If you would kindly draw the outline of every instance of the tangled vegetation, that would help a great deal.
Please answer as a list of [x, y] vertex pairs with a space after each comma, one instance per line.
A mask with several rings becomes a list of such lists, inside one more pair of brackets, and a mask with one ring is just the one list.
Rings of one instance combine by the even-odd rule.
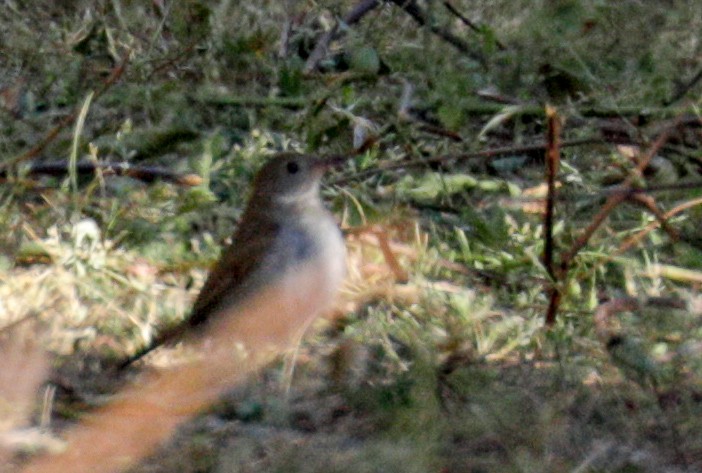
[[[228, 0], [55, 2], [11, 0], [0, 10], [0, 319], [5, 339], [27, 338], [27, 347], [5, 342], [6, 374], [0, 376], [0, 393], [22, 405], [21, 414], [2, 424], [2, 447], [14, 449], [7, 471], [20, 467], [30, 453], [47, 448], [28, 441], [18, 455], [9, 433], [26, 422], [51, 428], [56, 436], [118, 389], [105, 381], [104, 365], [145, 345], [159, 328], [184, 317], [207, 272], [238, 221], [250, 178], [266, 157], [281, 150], [350, 156], [344, 168], [327, 179], [323, 195], [347, 234], [349, 277], [333, 319], [319, 322], [300, 349], [291, 380], [282, 360], [235, 388], [215, 406], [181, 428], [171, 443], [130, 471], [295, 472], [702, 471], [702, 284], [700, 101], [702, 7], [694, 0], [594, 2], [576, 0], [423, 2], [411, 1], [232, 2]], [[35, 339], [52, 359], [9, 356], [30, 346]], [[26, 383], [14, 383], [11, 375], [21, 372]], [[37, 389], [46, 377], [55, 387]]]

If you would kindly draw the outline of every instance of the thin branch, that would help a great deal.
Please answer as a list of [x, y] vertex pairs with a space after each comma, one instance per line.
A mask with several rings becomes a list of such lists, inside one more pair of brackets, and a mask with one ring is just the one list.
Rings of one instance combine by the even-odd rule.
[[[80, 111], [80, 107], [76, 107], [73, 112], [61, 119], [58, 124], [47, 133], [38, 143], [28, 150], [21, 154], [3, 163], [0, 163], [0, 171], [5, 171], [10, 167], [22, 162], [29, 160], [35, 157], [44, 150], [46, 146], [54, 140], [62, 130], [72, 124], [76, 119]], [[130, 53], [127, 51], [121, 63], [113, 69], [110, 75], [104, 82], [102, 86], [97, 90], [93, 96], [94, 102], [100, 97], [120, 79], [127, 67], [129, 60]]]
[[551, 281], [549, 289], [550, 297], [550, 303], [545, 320], [546, 326], [552, 326], [555, 321], [560, 299], [558, 285], [559, 279], [565, 276], [565, 272], [558, 274], [554, 268], [553, 253], [554, 249], [553, 234], [553, 228], [554, 210], [556, 198], [556, 182], [560, 161], [560, 143], [561, 121], [555, 108], [547, 106], [546, 113], [548, 121], [546, 161], [546, 177], [548, 190], [544, 218], [544, 247], [543, 262]]
[[279, 107], [293, 109], [299, 109], [309, 105], [310, 101], [309, 97], [273, 97], [245, 96], [208, 91], [202, 91], [193, 95], [192, 99], [202, 103], [219, 106], [260, 107], [258, 108], [269, 107]]
[[[576, 240], [568, 251], [563, 256], [561, 262], [561, 270], [566, 272], [573, 259], [577, 254], [587, 243], [591, 237], [613, 210], [622, 202], [627, 199], [627, 193], [618, 193], [610, 196], [600, 210], [595, 216], [590, 224]], [[664, 131], [649, 148], [638, 164], [633, 173], [627, 177], [621, 187], [625, 189], [632, 187], [634, 179], [643, 175], [643, 172], [649, 164], [651, 160], [669, 138], [674, 128], [673, 126]]]
[[[315, 70], [320, 62], [328, 53], [329, 44], [334, 40], [338, 38], [345, 33], [339, 27], [339, 21], [337, 24], [320, 38], [307, 60], [303, 70], [306, 74]], [[360, 21], [368, 13], [381, 5], [382, 0], [360, 0], [352, 9], [340, 22], [346, 25], [350, 26]]]
[[679, 232], [668, 224], [665, 215], [656, 204], [654, 198], [649, 195], [637, 193], [632, 196], [629, 200], [642, 206], [648, 210], [657, 220], [665, 231], [673, 241], [677, 241], [680, 237]]
[[[545, 150], [548, 144], [544, 142], [520, 146], [511, 146], [501, 147], [468, 153], [451, 154], [415, 159], [404, 161], [381, 164], [376, 168], [363, 171], [350, 176], [343, 177], [333, 182], [335, 184], [342, 184], [354, 180], [364, 179], [383, 172], [398, 169], [403, 169], [415, 167], [422, 167], [432, 164], [438, 164], [453, 161], [462, 161], [481, 158], [488, 159], [517, 154], [523, 154], [541, 151]], [[639, 144], [631, 140], [621, 141], [615, 141], [604, 139], [600, 137], [585, 138], [562, 141], [559, 148], [583, 146], [597, 144], [615, 144], [620, 143]]]
[[433, 33], [451, 45], [459, 51], [474, 60], [482, 64], [486, 63], [483, 55], [469, 46], [466, 42], [449, 31], [443, 29], [436, 25], [429, 19], [427, 15], [417, 4], [414, 0], [389, 0], [402, 9], [412, 17], [418, 25], [428, 28]]
[[[196, 186], [202, 184], [202, 179], [198, 176], [194, 174], [182, 174], [170, 171], [162, 168], [154, 167], [131, 166], [127, 163], [97, 163], [84, 161], [77, 164], [76, 171], [79, 176], [95, 175], [98, 170], [105, 176], [126, 176], [148, 183], [160, 180], [184, 186]], [[69, 172], [69, 162], [50, 162], [48, 163], [33, 163], [27, 172], [33, 175], [66, 176]], [[0, 178], [7, 178], [7, 172], [0, 169]]]
[[[624, 117], [635, 119], [644, 118], [650, 121], [654, 119], [673, 118], [681, 125], [700, 127], [700, 118], [690, 106], [668, 107], [653, 107], [642, 105], [631, 105], [629, 106], [582, 106], [577, 108], [578, 115], [584, 118], [611, 118], [620, 119]], [[478, 102], [465, 104], [462, 109], [466, 115], [479, 116], [498, 114], [504, 112], [504, 103], [488, 98], [489, 102]], [[544, 114], [542, 104], [534, 102], [521, 102], [505, 97], [504, 102], [520, 105], [518, 109], [513, 112], [513, 117], [536, 117], [543, 118]]]
[[[467, 26], [475, 32], [479, 34], [482, 34], [482, 29], [468, 18], [466, 17], [453, 6], [449, 1], [445, 0], [443, 4], [447, 10], [457, 17], [463, 24]], [[493, 43], [502, 51], [506, 50], [505, 45], [496, 38]]]
[[602, 341], [606, 343], [607, 347], [612, 343], [612, 337], [620, 336], [612, 327], [611, 320], [613, 316], [626, 311], [635, 311], [640, 309], [641, 305], [638, 300], [632, 297], [622, 297], [607, 301], [599, 305], [596, 310], [594, 316], [594, 320], [595, 332]]
[[664, 105], [667, 106], [679, 101], [681, 99], [694, 87], [702, 80], [702, 69], [694, 75], [694, 76], [687, 84], [681, 85], [673, 96], [669, 100], [664, 101]]
[[[629, 200], [638, 195], [645, 195], [670, 191], [678, 191], [686, 189], [702, 189], [702, 180], [695, 182], [688, 182], [677, 185], [671, 184], [656, 186], [652, 186], [644, 188], [624, 189], [617, 187], [610, 189], [606, 189], [594, 192], [570, 192], [566, 195], [562, 194], [557, 195], [556, 202], [579, 202], [585, 199], [592, 199], [598, 197], [607, 197], [616, 194], [625, 194]], [[540, 204], [542, 208], [545, 201], [545, 197], [523, 197], [505, 198], [499, 200], [506, 205]]]
[[154, 67], [148, 75], [146, 81], [151, 81], [154, 76], [162, 71], [167, 70], [170, 68], [174, 68], [181, 60], [187, 59], [188, 54], [192, 53], [196, 48], [199, 43], [194, 42], [174, 54], [173, 56], [161, 61], [160, 64], [155, 65]]
[[[698, 189], [702, 189], [702, 181], [690, 181], [686, 182], [682, 182], [670, 184], [663, 184], [650, 186], [639, 188], [632, 188], [628, 189], [617, 186], [613, 188], [602, 190], [596, 194], [607, 196], [617, 194], [626, 194], [628, 197], [637, 194], [649, 194], [659, 192], [685, 190]], [[586, 195], [593, 195], [591, 194], [583, 194]]]
[[428, 124], [422, 124], [418, 125], [418, 129], [424, 132], [442, 137], [447, 138], [455, 142], [464, 142], [463, 138], [457, 133], [447, 129], [441, 127]]
[[[641, 231], [624, 241], [616, 253], [621, 254], [627, 251], [639, 242], [652, 231], [661, 226], [661, 221], [657, 220], [649, 224]], [[678, 214], [684, 212], [684, 211], [696, 206], [702, 205], [702, 196], [683, 203], [666, 212], [663, 216], [663, 220], [667, 221]]]
[[625, 194], [615, 194], [609, 197], [598, 213], [595, 216], [590, 224], [581, 234], [576, 240], [568, 251], [563, 255], [561, 262], [561, 267], [562, 271], [566, 271], [569, 267], [573, 259], [577, 254], [587, 243], [591, 237], [613, 210], [622, 202], [626, 199]]

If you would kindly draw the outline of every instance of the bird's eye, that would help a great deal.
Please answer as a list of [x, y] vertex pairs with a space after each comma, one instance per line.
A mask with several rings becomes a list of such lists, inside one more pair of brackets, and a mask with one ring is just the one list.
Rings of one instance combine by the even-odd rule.
[[296, 162], [292, 161], [291, 161], [287, 163], [287, 171], [291, 174], [296, 174], [299, 170], [299, 166]]

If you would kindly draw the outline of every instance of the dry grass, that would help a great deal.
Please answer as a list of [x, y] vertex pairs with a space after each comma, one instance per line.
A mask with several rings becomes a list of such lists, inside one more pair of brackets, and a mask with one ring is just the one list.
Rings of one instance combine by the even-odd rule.
[[289, 349], [299, 337], [299, 320], [309, 316], [307, 306], [291, 306], [289, 296], [281, 295], [279, 289], [269, 288], [235, 313], [219, 319], [204, 335], [205, 341], [197, 345], [196, 359], [181, 366], [142, 376], [119, 392], [113, 400], [71, 429], [65, 434], [66, 449], [59, 454], [46, 456], [31, 463], [20, 470], [25, 473], [90, 472], [98, 471], [111, 472], [121, 471], [142, 458], [170, 436], [178, 425], [194, 416], [217, 399], [225, 389], [231, 388], [283, 351]]
[[[60, 468], [38, 456], [57, 444], [31, 438], [16, 448], [16, 427], [32, 425], [65, 437], [67, 449], [59, 457], [64, 472], [101, 460], [100, 472], [147, 453], [185, 417], [192, 418], [133, 472], [524, 471], [698, 471], [702, 469], [699, 274], [699, 190], [680, 189], [652, 194], [653, 203], [676, 232], [664, 232], [648, 210], [628, 203], [617, 207], [575, 259], [568, 278], [558, 284], [563, 297], [555, 328], [543, 330], [547, 274], [542, 265], [544, 227], [538, 209], [524, 205], [544, 180], [540, 154], [517, 150], [543, 139], [542, 103], [554, 100], [565, 119], [563, 142], [614, 132], [644, 139], [667, 125], [660, 117], [692, 113], [636, 184], [675, 184], [699, 176], [699, 129], [695, 120], [699, 83], [671, 108], [660, 107], [700, 70], [700, 8], [694, 0], [666, 2], [503, 1], [451, 3], [485, 29], [475, 32], [438, 3], [420, 2], [438, 27], [449, 29], [485, 54], [486, 64], [475, 64], [389, 2], [378, 8], [336, 40], [319, 73], [303, 75], [304, 56], [337, 14], [345, 14], [354, 2], [260, 2], [252, 6], [229, 1], [109, 2], [9, 2], [0, 12], [0, 41], [5, 52], [0, 67], [0, 150], [2, 165], [31, 154], [32, 159], [130, 163], [198, 175], [201, 183], [192, 189], [160, 182], [149, 184], [111, 175], [40, 177], [21, 165], [10, 169], [0, 187], [0, 328], [19, 322], [6, 349], [0, 394], [11, 402], [3, 414], [3, 446], [21, 451], [6, 468]], [[375, 142], [351, 161], [324, 197], [349, 230], [349, 279], [330, 323], [321, 322], [300, 347], [294, 374], [263, 356], [240, 370], [229, 357], [197, 358], [192, 365], [142, 375], [117, 396], [104, 360], [123, 357], [149, 341], [158, 328], [183, 318], [210, 265], [238, 219], [249, 179], [265, 155], [282, 150], [328, 153], [348, 153], [356, 134], [372, 132]], [[602, 190], [635, 174], [633, 162], [613, 146], [601, 144], [563, 148], [553, 229], [556, 257], [569, 248], [600, 208]], [[612, 343], [596, 338], [593, 316], [602, 301], [625, 296], [638, 300], [638, 310], [614, 314], [607, 327]], [[496, 147], [516, 149], [512, 154], [469, 160], [436, 159]], [[692, 303], [658, 310], [642, 302], [661, 295]], [[48, 376], [74, 386], [74, 392], [43, 390], [38, 385]], [[523, 104], [512, 108], [477, 97], [486, 91]], [[82, 127], [72, 119], [96, 90]], [[111, 447], [127, 448], [127, 460], [108, 456]], [[229, 374], [221, 379], [205, 376], [213, 367]], [[258, 326], [246, 328], [252, 341], [263, 335]], [[161, 353], [170, 366], [179, 349]], [[166, 407], [152, 398], [170, 392]]]
[[[115, 394], [115, 399], [91, 413], [63, 436], [64, 445], [59, 453], [49, 454], [23, 467], [22, 473], [121, 471], [151, 453], [153, 449], [171, 436], [177, 427], [213, 403], [224, 391], [237, 385], [279, 355], [294, 349], [300, 338], [300, 321], [310, 312], [304, 303], [298, 307], [290, 303], [290, 296], [271, 288], [241, 310], [217, 321], [203, 336], [203, 340], [187, 349], [192, 352], [179, 366], [164, 368], [142, 375]], [[410, 290], [393, 291], [392, 268], [379, 263], [385, 254], [376, 240], [369, 241], [350, 242], [348, 264], [352, 269], [347, 285], [345, 301], [339, 303], [345, 312], [371, 299], [401, 297], [404, 301]], [[9, 429], [26, 420], [36, 387], [46, 379], [45, 351], [35, 344], [28, 350], [14, 344], [7, 347], [8, 366], [0, 385], [15, 388], [4, 396], [8, 404], [13, 406], [15, 419], [7, 419]], [[80, 277], [58, 266], [45, 270], [40, 277], [42, 292], [32, 299], [39, 305], [24, 307], [18, 304], [16, 313], [29, 319], [37, 307], [46, 306], [49, 299], [60, 314], [66, 305], [73, 306], [73, 313], [91, 313], [94, 321], [106, 316], [94, 312], [101, 309], [99, 304], [86, 306], [75, 293], [56, 294], [59, 288], [79, 285]], [[53, 342], [76, 343], [67, 330], [71, 320], [54, 320], [50, 337]], [[385, 235], [383, 248], [402, 249], [406, 256], [417, 258], [417, 252], [405, 244], [389, 243]], [[28, 274], [23, 277], [13, 278], [13, 283], [37, 289], [37, 276]], [[21, 372], [24, 385], [12, 384], [12, 379]], [[9, 295], [18, 293], [17, 286], [3, 286]], [[62, 281], [56, 289], [47, 283], [52, 279]], [[411, 299], [418, 300], [420, 290], [415, 288]], [[304, 275], [295, 274], [295, 288]], [[297, 297], [296, 305], [310, 299]], [[100, 349], [100, 342], [94, 340], [92, 347]], [[85, 317], [79, 317], [79, 324], [86, 325]], [[50, 319], [57, 314], [44, 314], [43, 318]], [[57, 346], [49, 345], [56, 352], [60, 351]], [[6, 303], [14, 304], [9, 296]]]
[[[36, 336], [39, 331], [34, 323], [24, 320], [5, 328], [0, 339], [0, 355], [3, 361], [3, 367], [0, 378], [0, 464], [9, 465], [15, 451], [22, 449], [30, 449], [36, 445], [43, 447], [56, 447], [56, 442], [42, 436], [38, 429], [32, 429], [32, 414], [35, 408], [35, 397], [41, 385], [45, 382], [49, 369], [46, 354], [43, 348], [37, 341]], [[1, 471], [6, 471], [6, 467], [0, 467]]]

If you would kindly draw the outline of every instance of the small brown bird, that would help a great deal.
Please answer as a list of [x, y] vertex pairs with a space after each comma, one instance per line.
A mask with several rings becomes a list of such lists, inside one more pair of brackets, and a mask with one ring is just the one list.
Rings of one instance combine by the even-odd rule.
[[187, 335], [197, 335], [202, 327], [215, 318], [237, 316], [238, 308], [258, 294], [274, 288], [293, 303], [303, 300], [306, 314], [299, 321], [300, 331], [304, 331], [311, 321], [331, 304], [345, 276], [345, 247], [342, 235], [333, 216], [325, 209], [319, 194], [320, 179], [328, 168], [340, 162], [340, 157], [324, 160], [307, 155], [284, 153], [271, 158], [256, 175], [248, 204], [232, 240], [211, 272], [195, 302], [189, 317], [177, 326], [162, 333], [154, 341], [121, 364], [121, 368], [127, 367], [158, 347]]

